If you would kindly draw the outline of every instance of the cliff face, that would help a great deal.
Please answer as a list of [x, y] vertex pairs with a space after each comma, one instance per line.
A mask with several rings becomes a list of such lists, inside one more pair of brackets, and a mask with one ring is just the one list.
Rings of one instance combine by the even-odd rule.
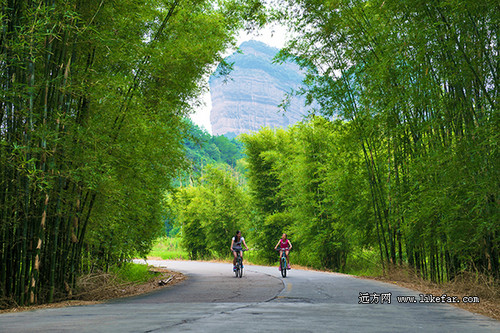
[[225, 135], [229, 137], [233, 137], [239, 134], [259, 130], [262, 126], [275, 127], [286, 127], [300, 120], [307, 113], [303, 98], [293, 97], [285, 113], [277, 106], [282, 103], [286, 93], [298, 87], [301, 83], [303, 76], [295, 64], [272, 64], [272, 59], [278, 50], [258, 41], [247, 41], [240, 46], [242, 53], [236, 53], [225, 59], [230, 63], [234, 63], [233, 69], [228, 78], [220, 77], [213, 75], [209, 80], [212, 103], [210, 118], [213, 135]]

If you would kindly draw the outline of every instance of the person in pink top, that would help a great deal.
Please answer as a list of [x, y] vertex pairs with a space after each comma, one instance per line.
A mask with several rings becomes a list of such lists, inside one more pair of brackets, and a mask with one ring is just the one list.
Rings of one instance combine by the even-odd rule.
[[[289, 260], [289, 253], [292, 246], [291, 242], [287, 239], [287, 234], [285, 233], [284, 232], [281, 238], [278, 242], [275, 247], [276, 251], [277, 250], [279, 245], [280, 249], [280, 258], [282, 254], [284, 250], [285, 252], [285, 253], [287, 261], [287, 269], [290, 269]], [[281, 269], [281, 267], [278, 268]]]

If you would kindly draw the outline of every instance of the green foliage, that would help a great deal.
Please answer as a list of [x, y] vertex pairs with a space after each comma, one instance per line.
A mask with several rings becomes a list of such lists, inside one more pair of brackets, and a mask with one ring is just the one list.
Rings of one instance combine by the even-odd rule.
[[383, 275], [383, 266], [380, 261], [380, 256], [377, 249], [370, 249], [356, 248], [351, 252], [349, 254], [347, 260], [347, 264], [345, 269], [345, 273], [354, 275], [359, 276], [366, 276], [370, 277], [379, 276]]
[[[187, 120], [187, 132], [184, 141], [184, 147], [186, 150], [186, 156], [191, 164], [189, 171], [191, 178], [200, 176], [205, 165], [213, 164], [228, 165], [234, 168], [243, 157], [243, 143], [235, 138], [229, 139], [224, 136], [213, 136], [189, 120]], [[186, 181], [185, 176], [179, 180], [182, 184]]]
[[284, 212], [283, 207], [282, 199], [279, 195], [279, 187], [280, 183], [275, 165], [279, 154], [279, 145], [277, 137], [273, 131], [269, 129], [264, 129], [253, 135], [242, 135], [241, 138], [245, 145], [246, 160], [248, 168], [247, 176], [252, 202], [255, 212], [255, 217], [252, 222], [252, 238], [256, 244], [255, 248], [259, 255], [270, 264], [275, 260], [276, 255], [273, 251], [273, 247], [284, 231], [279, 229], [288, 223], [286, 223], [287, 218], [284, 215], [274, 218], [270, 216]]
[[[359, 222], [358, 218], [362, 215], [366, 219], [368, 208], [366, 202], [361, 205], [362, 199], [352, 193], [351, 183], [357, 182], [359, 191], [364, 186], [359, 168], [348, 168], [359, 161], [359, 147], [349, 143], [349, 136], [348, 126], [339, 122], [330, 122], [322, 118], [312, 117], [308, 123], [300, 123], [287, 131], [279, 130], [275, 131], [264, 130], [251, 136], [244, 136], [248, 164], [249, 186], [252, 191], [254, 205], [259, 208], [252, 230], [252, 236], [258, 243], [257, 248], [261, 257], [270, 263], [275, 261], [276, 255], [272, 249], [283, 232], [287, 233], [294, 246], [294, 262], [312, 267], [342, 270], [345, 265], [350, 242], [355, 242], [353, 235], [363, 235], [352, 224], [366, 225], [366, 221]], [[347, 186], [342, 182], [351, 182]]]
[[282, 211], [282, 202], [278, 195], [279, 180], [274, 169], [274, 162], [277, 156], [274, 151], [278, 147], [278, 143], [273, 131], [269, 129], [263, 129], [255, 135], [243, 134], [241, 138], [245, 145], [245, 152], [246, 158], [249, 168], [247, 177], [250, 183], [250, 190], [254, 199], [254, 203], [260, 214], [270, 214]]
[[224, 169], [217, 167], [207, 166], [198, 186], [182, 187], [173, 192], [170, 207], [177, 214], [176, 222], [181, 226], [182, 246], [189, 254], [191, 259], [214, 257], [219, 258], [227, 258], [230, 254], [230, 245], [231, 239], [237, 230], [245, 231], [248, 222], [249, 214], [247, 194], [238, 182], [234, 172], [231, 168]]
[[191, 259], [205, 258], [208, 254], [208, 250], [206, 237], [206, 233], [202, 225], [203, 221], [206, 221], [207, 209], [207, 203], [203, 195], [203, 189], [194, 187], [190, 187], [182, 190], [175, 194], [174, 203], [175, 205], [173, 209], [177, 212], [177, 221], [181, 226], [182, 243], [181, 244], [184, 250], [188, 252]]

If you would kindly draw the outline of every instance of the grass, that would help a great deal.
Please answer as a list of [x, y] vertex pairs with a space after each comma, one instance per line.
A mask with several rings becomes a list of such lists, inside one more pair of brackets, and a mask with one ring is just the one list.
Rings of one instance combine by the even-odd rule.
[[155, 257], [160, 258], [164, 260], [168, 260], [177, 259], [186, 260], [189, 258], [188, 253], [181, 248], [180, 243], [180, 238], [160, 237], [155, 243], [151, 251], [148, 255], [148, 257]]
[[118, 279], [119, 279], [126, 283], [130, 282], [131, 283], [144, 283], [150, 281], [152, 277], [152, 273], [148, 266], [144, 265], [131, 263], [126, 264], [119, 266], [121, 267], [115, 266], [110, 269], [111, 273], [116, 275]]

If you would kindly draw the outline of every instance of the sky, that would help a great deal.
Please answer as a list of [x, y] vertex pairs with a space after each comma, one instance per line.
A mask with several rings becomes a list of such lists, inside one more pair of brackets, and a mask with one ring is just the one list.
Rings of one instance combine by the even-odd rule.
[[[249, 34], [243, 30], [239, 35], [237, 45], [240, 46], [244, 42], [250, 40], [257, 40], [265, 43], [270, 46], [280, 49], [283, 48], [288, 36], [287, 29], [282, 26], [268, 26], [256, 33]], [[211, 103], [210, 94], [208, 91], [202, 98], [203, 104], [202, 106], [195, 108], [195, 113], [190, 116], [193, 122], [202, 128], [204, 128], [210, 133], [212, 133], [212, 129], [210, 123], [210, 117]], [[224, 56], [228, 56], [236, 50], [229, 50]]]

